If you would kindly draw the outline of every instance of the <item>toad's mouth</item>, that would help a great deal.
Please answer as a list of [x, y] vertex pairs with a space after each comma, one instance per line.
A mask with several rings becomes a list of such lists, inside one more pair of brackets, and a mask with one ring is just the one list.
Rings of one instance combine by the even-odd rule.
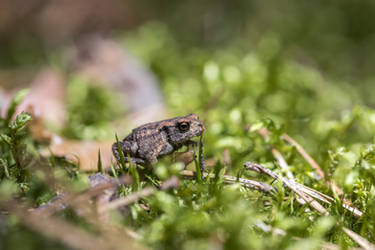
[[186, 143], [187, 146], [192, 146], [197, 147], [202, 145], [203, 143], [203, 134], [199, 135], [198, 135], [193, 138], [189, 139]]

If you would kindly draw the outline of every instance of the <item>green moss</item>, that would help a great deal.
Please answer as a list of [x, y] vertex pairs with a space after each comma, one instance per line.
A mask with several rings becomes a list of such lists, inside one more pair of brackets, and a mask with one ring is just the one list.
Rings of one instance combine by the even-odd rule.
[[113, 133], [110, 133], [111, 129], [110, 122], [116, 120], [124, 110], [117, 100], [117, 95], [111, 91], [94, 83], [90, 83], [89, 81], [82, 77], [76, 75], [71, 77], [68, 86], [67, 94], [68, 100], [68, 121], [67, 125], [62, 132], [67, 137], [75, 139], [113, 139]]

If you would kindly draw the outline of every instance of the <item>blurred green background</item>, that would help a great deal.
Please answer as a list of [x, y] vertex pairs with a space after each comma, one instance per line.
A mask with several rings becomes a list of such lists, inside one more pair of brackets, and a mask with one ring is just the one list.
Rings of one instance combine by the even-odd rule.
[[[375, 7], [375, 2], [368, 0], [352, 1], [348, 0], [336, 1], [259, 1], [255, 0], [245, 1], [236, 0], [232, 1], [129, 1], [111, 0], [104, 3], [100, 1], [53, 1], [35, 0], [26, 2], [5, 0], [1, 4], [1, 22], [0, 27], [1, 49], [1, 67], [8, 69], [23, 66], [29, 66], [44, 62], [60, 47], [76, 41], [83, 35], [98, 32], [109, 35], [135, 30], [147, 22], [158, 21], [166, 26], [180, 48], [186, 50], [193, 48], [204, 48], [210, 51], [232, 48], [240, 52], [258, 50], [262, 40], [269, 35], [273, 38], [281, 57], [295, 60], [301, 64], [308, 65], [322, 72], [327, 76], [359, 85], [365, 90], [371, 83], [375, 53], [373, 47], [375, 43], [373, 19]], [[360, 91], [364, 94], [370, 91]]]

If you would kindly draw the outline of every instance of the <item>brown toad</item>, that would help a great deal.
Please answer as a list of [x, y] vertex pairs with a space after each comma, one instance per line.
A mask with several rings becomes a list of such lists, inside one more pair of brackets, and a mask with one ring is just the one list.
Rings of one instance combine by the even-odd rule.
[[[197, 143], [189, 139], [199, 136], [204, 132], [205, 128], [203, 122], [199, 120], [198, 116], [194, 114], [190, 114], [190, 115], [149, 123], [136, 128], [120, 142], [121, 148], [125, 158], [125, 161], [129, 162], [128, 156], [130, 156], [131, 160], [141, 165], [155, 164], [159, 157], [170, 154], [185, 145], [194, 145]], [[112, 147], [113, 154], [119, 162], [120, 158], [117, 147], [117, 143], [115, 142]]]

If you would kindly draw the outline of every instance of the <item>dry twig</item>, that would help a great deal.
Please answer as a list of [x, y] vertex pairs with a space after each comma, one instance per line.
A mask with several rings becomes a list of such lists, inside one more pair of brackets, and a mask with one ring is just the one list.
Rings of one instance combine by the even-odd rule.
[[0, 204], [5, 209], [19, 218], [20, 223], [37, 232], [44, 236], [60, 242], [72, 248], [79, 249], [97, 249], [101, 250], [112, 249], [122, 249], [124, 245], [129, 249], [146, 249], [134, 243], [136, 242], [125, 234], [123, 234], [115, 240], [108, 240], [113, 238], [110, 238], [105, 234], [94, 235], [80, 228], [73, 224], [61, 219], [53, 217], [47, 217], [40, 213], [29, 213], [30, 208], [24, 206], [26, 205], [15, 200], [10, 200]]
[[344, 232], [346, 234], [354, 241], [360, 246], [364, 249], [367, 250], [375, 250], [375, 245], [371, 243], [366, 239], [349, 229], [344, 227], [342, 229]]
[[282, 138], [296, 148], [297, 150], [301, 155], [315, 170], [319, 176], [323, 179], [325, 179], [325, 175], [324, 172], [314, 159], [305, 151], [301, 145], [300, 145], [288, 135], [285, 132], [282, 136]]
[[76, 207], [83, 203], [87, 202], [90, 199], [103, 193], [103, 191], [109, 189], [114, 188], [121, 184], [129, 185], [130, 181], [129, 177], [125, 176], [116, 181], [110, 181], [106, 183], [95, 186], [77, 194], [68, 192], [66, 192], [62, 195], [58, 196], [54, 201], [41, 207], [33, 212], [36, 213], [42, 214], [45, 216], [50, 216], [55, 213], [64, 209], [68, 206], [74, 206]]
[[[289, 171], [289, 167], [287, 163], [280, 152], [271, 145], [272, 148], [271, 151], [274, 157], [277, 161], [281, 169], [286, 172], [286, 174], [289, 179], [293, 179], [294, 177], [294, 175]], [[265, 129], [260, 129], [256, 131], [259, 133], [265, 140], [267, 140], [269, 139], [269, 131]]]
[[[316, 171], [319, 176], [324, 180], [325, 180], [325, 175], [323, 171], [319, 165], [304, 149], [304, 148], [288, 135], [285, 133], [282, 135], [283, 139], [292, 145], [296, 147], [297, 150], [300, 154]], [[344, 198], [343, 201], [343, 207], [349, 211], [353, 213], [353, 215], [357, 217], [361, 217], [363, 214], [360, 210], [354, 207], [350, 201]], [[330, 187], [340, 196], [344, 195], [343, 194], [343, 191], [339, 188], [333, 180], [331, 180], [327, 182]]]
[[[285, 133], [282, 136], [283, 139], [296, 148], [299, 153], [315, 170], [321, 179], [325, 180], [325, 176], [324, 172], [316, 161], [306, 152], [302, 146], [295, 141], [295, 140]], [[361, 211], [353, 206], [350, 201], [344, 198], [343, 201], [344, 204], [342, 206], [349, 211], [356, 217], [360, 217], [364, 214]], [[272, 148], [272, 153], [282, 169], [286, 170], [288, 166], [281, 154], [276, 148]], [[337, 193], [342, 197], [343, 192], [336, 184], [334, 181], [327, 181], [328, 185]], [[260, 129], [257, 131], [263, 138], [267, 139], [269, 136], [269, 131], [266, 129]], [[287, 171], [287, 176], [291, 181], [293, 178], [293, 174]], [[314, 190], [310, 192], [310, 196], [314, 196], [312, 194], [318, 192]], [[309, 193], [307, 189], [310, 189], [306, 187], [304, 192]], [[330, 200], [334, 201], [334, 199], [330, 197], [329, 201]], [[300, 186], [301, 184], [296, 183]], [[322, 200], [323, 201], [327, 203], [326, 201]]]
[[[290, 180], [286, 178], [280, 177], [279, 175], [259, 164], [254, 163], [250, 162], [247, 162], [244, 164], [246, 169], [249, 170], [255, 171], [259, 173], [265, 174], [274, 179], [277, 179], [282, 181], [284, 185], [288, 187], [313, 208], [321, 213], [325, 215], [329, 215], [328, 211], [319, 203], [300, 188], [304, 185], [299, 184], [292, 180]], [[320, 192], [316, 191], [318, 196], [320, 196]], [[311, 188], [310, 191], [312, 190]]]
[[[238, 183], [245, 187], [268, 193], [276, 192], [276, 189], [269, 185], [269, 184], [252, 180], [241, 178], [237, 178], [233, 176], [225, 175], [222, 176], [222, 177], [225, 183], [229, 184]], [[184, 170], [179, 173], [184, 177], [187, 178], [195, 178], [196, 173], [192, 171], [188, 170]], [[205, 172], [203, 173], [204, 177], [204, 178], [208, 177], [212, 179], [215, 178], [215, 174], [209, 174]]]
[[[142, 190], [117, 199], [98, 208], [98, 212], [101, 213], [107, 212], [107, 211], [116, 209], [120, 207], [128, 205], [135, 202], [144, 197], [145, 197], [149, 196], [153, 194], [158, 190], [155, 188], [151, 187], [147, 187], [143, 189]], [[179, 183], [178, 178], [174, 176], [165, 182], [161, 185], [161, 189], [163, 190], [171, 188], [175, 188], [177, 187]]]
[[[274, 179], [278, 179], [282, 181], [285, 185], [295, 192], [304, 200], [309, 203], [307, 200], [313, 203], [309, 204], [314, 207], [314, 208], [322, 213], [327, 215], [328, 212], [320, 205], [315, 204], [318, 202], [311, 201], [312, 198], [317, 199], [328, 204], [331, 204], [335, 202], [335, 199], [318, 191], [311, 188], [305, 186], [295, 181], [286, 178], [280, 177], [275, 173], [271, 170], [259, 164], [254, 163], [250, 162], [245, 162], [245, 169], [250, 170], [263, 174], [265, 174]], [[362, 216], [362, 212], [355, 208], [344, 204], [342, 206], [349, 211], [354, 215], [358, 217]]]

